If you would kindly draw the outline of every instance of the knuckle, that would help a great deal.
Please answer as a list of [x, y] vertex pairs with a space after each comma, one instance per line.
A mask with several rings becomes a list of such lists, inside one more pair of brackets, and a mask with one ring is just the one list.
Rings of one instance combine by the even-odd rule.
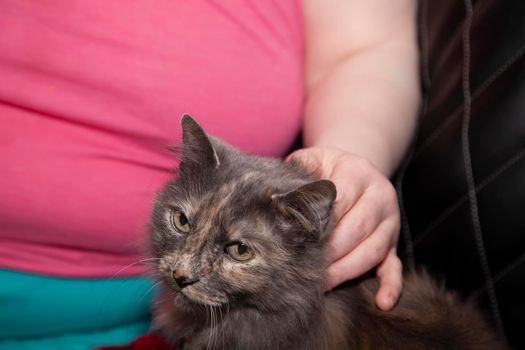
[[397, 197], [397, 193], [393, 185], [387, 180], [385, 183], [385, 184], [382, 189], [383, 197], [389, 202], [397, 203], [398, 198]]
[[399, 225], [393, 225], [391, 229], [387, 231], [387, 241], [389, 248], [396, 247], [399, 239], [400, 230], [399, 229]]
[[355, 234], [361, 237], [368, 235], [369, 225], [370, 219], [367, 217], [369, 214], [365, 215], [363, 215], [355, 220], [352, 229]]
[[388, 249], [386, 245], [381, 243], [374, 247], [373, 253], [373, 257], [372, 257], [374, 264], [375, 265], [379, 264], [382, 260], [383, 261], [386, 255]]
[[403, 266], [402, 262], [401, 261], [397, 256], [398, 255], [393, 255], [393, 256], [390, 262], [392, 270], [397, 273], [401, 273]]
[[393, 238], [392, 239], [393, 243], [397, 243], [397, 240], [399, 236], [401, 224], [399, 212], [396, 212], [392, 214], [385, 220], [385, 231], [386, 229], [388, 235]]
[[393, 224], [393, 230], [395, 239], [395, 243], [397, 243], [397, 239], [399, 236], [400, 231], [401, 227], [400, 217], [399, 214], [395, 216]]

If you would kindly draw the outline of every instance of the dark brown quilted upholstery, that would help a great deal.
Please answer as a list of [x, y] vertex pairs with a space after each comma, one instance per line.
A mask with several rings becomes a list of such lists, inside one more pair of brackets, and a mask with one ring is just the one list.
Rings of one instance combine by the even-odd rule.
[[422, 56], [422, 79], [424, 98], [419, 130], [411, 156], [399, 172], [396, 183], [399, 192], [403, 219], [401, 250], [406, 262], [426, 265], [436, 274], [445, 277], [449, 286], [460, 291], [464, 296], [473, 294], [479, 298], [501, 330], [513, 345], [520, 349], [525, 349], [525, 38], [525, 0], [421, 0], [420, 5], [420, 40]]

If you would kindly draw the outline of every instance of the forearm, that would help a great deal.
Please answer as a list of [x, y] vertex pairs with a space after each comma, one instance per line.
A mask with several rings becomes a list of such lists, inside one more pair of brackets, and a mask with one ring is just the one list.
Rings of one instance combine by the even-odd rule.
[[321, 80], [310, 89], [306, 105], [304, 127], [304, 140], [306, 146], [324, 146], [337, 147], [366, 158], [388, 177], [396, 168], [408, 145], [414, 129], [419, 101], [419, 91], [417, 75], [417, 55], [415, 48], [405, 47], [387, 47], [356, 54], [341, 62]]
[[416, 0], [369, 0], [365, 2], [358, 0], [330, 0], [331, 7], [322, 6], [316, 1], [304, 0], [307, 39], [306, 56], [306, 76], [307, 98], [305, 109], [304, 132], [305, 146], [323, 146], [336, 147], [368, 159], [388, 177], [396, 169], [410, 141], [415, 126], [420, 97], [418, 73], [418, 50], [416, 38]]

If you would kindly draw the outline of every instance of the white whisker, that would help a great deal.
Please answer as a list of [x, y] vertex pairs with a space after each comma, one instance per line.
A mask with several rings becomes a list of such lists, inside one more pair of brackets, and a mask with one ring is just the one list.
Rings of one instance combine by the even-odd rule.
[[[211, 306], [209, 310], [208, 309], [208, 305], [205, 305], [206, 312], [207, 318], [207, 326], [210, 327], [212, 318], [212, 315]], [[210, 348], [211, 338], [212, 334], [211, 333], [211, 327], [208, 332], [209, 332], [208, 339], [206, 346], [206, 350]], [[208, 310], [209, 312], [209, 320], [208, 317]]]
[[145, 292], [143, 294], [139, 300], [140, 301], [149, 293], [157, 287], [162, 281], [159, 281], [155, 283]]
[[124, 271], [129, 268], [138, 264], [140, 264], [157, 260], [162, 260], [159, 258], [149, 258], [147, 259], [143, 259], [129, 264], [120, 269], [111, 276], [111, 278], [115, 278], [116, 276]]
[[[220, 332], [221, 339], [222, 343], [222, 348], [224, 348], [224, 330], [222, 329], [223, 323], [224, 325], [223, 320], [224, 320], [222, 312], [222, 307], [219, 307], [220, 317], [220, 327], [218, 327], [218, 332]], [[219, 335], [218, 333], [217, 337], [217, 339]], [[217, 341], [218, 343], [218, 338]]]

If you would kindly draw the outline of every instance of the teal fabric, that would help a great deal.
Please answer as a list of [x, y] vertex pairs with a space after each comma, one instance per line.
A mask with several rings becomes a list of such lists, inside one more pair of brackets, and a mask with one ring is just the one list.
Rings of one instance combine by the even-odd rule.
[[60, 278], [30, 274], [0, 269], [0, 349], [42, 349], [64, 349], [83, 350], [102, 345], [123, 344], [148, 331], [150, 322], [150, 305], [154, 292], [151, 282], [145, 278], [81, 279]]

